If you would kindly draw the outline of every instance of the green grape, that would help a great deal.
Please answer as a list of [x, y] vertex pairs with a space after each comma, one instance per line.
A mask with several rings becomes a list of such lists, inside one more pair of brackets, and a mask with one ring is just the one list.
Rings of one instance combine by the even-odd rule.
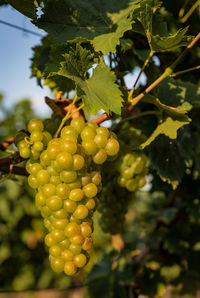
[[80, 155], [79, 154], [75, 154], [74, 156], [73, 154], [73, 170], [77, 171], [82, 169], [84, 166], [85, 162], [84, 158]]
[[75, 274], [77, 270], [76, 265], [73, 263], [75, 262], [69, 261], [65, 263], [64, 267], [64, 271], [67, 275], [71, 276]]
[[84, 119], [80, 118], [76, 118], [72, 119], [72, 120], [70, 124], [78, 133], [82, 133], [81, 132], [85, 126], [85, 122]]
[[103, 135], [107, 137], [108, 139], [109, 135], [109, 130], [105, 127], [99, 127], [96, 129], [96, 133], [99, 135]]
[[50, 183], [56, 185], [60, 184], [61, 182], [60, 176], [56, 176], [58, 175], [54, 176], [51, 176], [49, 182]]
[[28, 183], [31, 187], [32, 188], [38, 188], [39, 186], [39, 182], [38, 181], [34, 176], [30, 175], [29, 175], [28, 179]]
[[80, 188], [76, 188], [78, 189], [72, 189], [69, 195], [69, 199], [73, 201], [79, 201], [83, 199], [84, 193]]
[[24, 148], [19, 149], [20, 156], [25, 159], [29, 158], [31, 155], [31, 151], [28, 147], [24, 147]]
[[74, 182], [77, 178], [77, 172], [75, 171], [67, 171], [65, 170], [60, 173], [60, 177], [61, 181], [66, 182], [64, 183], [69, 183]]
[[94, 139], [94, 141], [99, 148], [104, 148], [106, 145], [108, 140], [106, 135], [102, 134], [97, 134]]
[[55, 185], [51, 184], [44, 184], [42, 188], [42, 191], [46, 197], [48, 197], [52, 196], [56, 193], [56, 189]]
[[55, 196], [48, 197], [46, 201], [46, 205], [53, 211], [56, 211], [62, 208], [63, 207], [63, 203], [62, 199], [58, 196], [54, 195]]
[[33, 176], [37, 176], [35, 175], [39, 172], [38, 171], [42, 170], [42, 166], [38, 163], [33, 163], [33, 164], [29, 166], [29, 173], [33, 175]]
[[66, 249], [61, 252], [61, 256], [64, 261], [72, 261], [74, 257], [74, 254], [68, 249]]
[[108, 155], [111, 156], [117, 155], [117, 154], [119, 151], [119, 144], [117, 140], [113, 138], [109, 138], [111, 139], [108, 139], [108, 141], [105, 147], [105, 150]]
[[105, 150], [106, 149], [100, 149], [93, 157], [93, 159], [94, 163], [99, 164], [103, 164], [107, 159], [107, 154]]
[[88, 215], [88, 210], [86, 206], [84, 205], [78, 205], [76, 209], [73, 214], [77, 219], [83, 219], [87, 217]]
[[74, 264], [79, 268], [80, 268], [84, 267], [87, 262], [87, 258], [86, 258], [85, 254], [79, 254], [75, 256], [73, 260]]
[[71, 154], [67, 152], [62, 152], [58, 154], [56, 158], [56, 162], [57, 162], [59, 168], [62, 169], [70, 169], [72, 167], [73, 163], [73, 159]]
[[80, 234], [81, 230], [80, 226], [76, 223], [74, 222], [72, 222], [68, 224], [65, 229], [65, 235], [70, 238], [76, 235]]
[[43, 131], [44, 127], [43, 123], [39, 120], [35, 119], [31, 120], [28, 124], [28, 130], [31, 134], [33, 131]]
[[62, 141], [61, 144], [61, 150], [64, 151], [65, 151], [71, 154], [75, 154], [77, 150], [77, 145], [75, 141], [71, 140], [66, 140], [66, 139]]
[[84, 237], [80, 234], [78, 235], [76, 235], [71, 238], [70, 237], [70, 241], [72, 244], [79, 245], [83, 244], [84, 240]]
[[33, 143], [38, 141], [42, 141], [43, 139], [43, 135], [42, 131], [36, 130], [34, 130], [30, 135], [30, 139], [32, 143], [33, 141]]
[[76, 202], [70, 200], [66, 200], [63, 202], [63, 206], [65, 210], [69, 213], [73, 213], [75, 210], [77, 206]]
[[61, 183], [57, 185], [56, 188], [56, 194], [63, 199], [67, 199], [68, 198], [70, 193], [70, 189], [69, 186], [64, 183]]
[[92, 140], [86, 140], [88, 141], [84, 141], [83, 140], [82, 145], [84, 149], [86, 154], [89, 155], [93, 155], [97, 153], [98, 149], [98, 148], [94, 141]]
[[96, 196], [98, 191], [97, 187], [94, 183], [90, 183], [88, 184], [83, 187], [83, 191], [86, 197], [91, 198]]
[[49, 251], [50, 255], [51, 255], [55, 257], [56, 257], [60, 256], [62, 251], [61, 249], [58, 245], [54, 245], [50, 247]]
[[83, 141], [88, 141], [93, 140], [96, 135], [96, 132], [94, 128], [89, 126], [86, 126], [81, 132], [81, 137]]
[[50, 177], [50, 176], [47, 171], [48, 170], [41, 169], [43, 170], [39, 170], [37, 173], [36, 178], [39, 184], [42, 185], [49, 183]]
[[65, 264], [63, 259], [59, 257], [54, 257], [51, 261], [51, 266], [53, 270], [53, 271], [58, 272], [62, 272], [64, 268], [64, 266], [67, 264]]
[[44, 147], [43, 143], [40, 141], [36, 141], [33, 145], [33, 147], [32, 147], [34, 151], [42, 151]]

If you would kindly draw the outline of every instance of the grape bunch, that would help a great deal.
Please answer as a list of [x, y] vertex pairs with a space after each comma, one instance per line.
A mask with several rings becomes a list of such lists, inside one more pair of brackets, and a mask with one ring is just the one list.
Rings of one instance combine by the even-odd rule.
[[[44, 138], [39, 141], [44, 144], [42, 150], [38, 150], [39, 154], [37, 160], [31, 151], [35, 143], [29, 144], [29, 139], [33, 143], [32, 135], [39, 136], [44, 135], [42, 122], [38, 120], [31, 120], [28, 125], [28, 130], [31, 136], [22, 140], [29, 145], [29, 154], [25, 155], [30, 158], [26, 164], [26, 169], [29, 174], [28, 178], [28, 182], [31, 187], [37, 190], [35, 198], [35, 204], [44, 219], [44, 224], [49, 233], [45, 236], [45, 243], [49, 248], [50, 261], [52, 269], [56, 272], [64, 271], [68, 275], [73, 275], [86, 265], [89, 258], [88, 252], [91, 248], [93, 242], [91, 236], [93, 228], [92, 216], [97, 204], [97, 195], [101, 188], [101, 174], [95, 170], [95, 163], [98, 165], [103, 163], [110, 158], [115, 158], [119, 150], [119, 144], [115, 135], [106, 128], [100, 127], [94, 123], [87, 123], [81, 118], [76, 118], [71, 121], [70, 125], [65, 126], [61, 131], [60, 137], [53, 139], [49, 133], [48, 142], [43, 142]], [[21, 140], [18, 144], [19, 153], [21, 154]], [[37, 137], [33, 141], [37, 142]]]
[[39, 120], [31, 120], [28, 125], [28, 130], [30, 134], [30, 137], [26, 136], [26, 134], [22, 133], [20, 133], [16, 136], [15, 141], [17, 144], [20, 156], [25, 159], [30, 158], [34, 160], [38, 160], [40, 156], [41, 153], [47, 145], [48, 143], [52, 138], [51, 134], [47, 131], [44, 131], [44, 127], [42, 122]]
[[127, 192], [126, 189], [120, 187], [114, 180], [110, 180], [110, 181], [102, 191], [99, 198], [98, 209], [98, 210], [101, 214], [99, 221], [99, 223], [102, 229], [105, 233], [116, 234], [121, 232], [122, 227], [125, 220], [125, 213], [126, 215], [128, 209], [128, 205], [130, 201], [130, 193]]
[[125, 187], [128, 191], [133, 192], [142, 187], [146, 184], [146, 176], [148, 172], [148, 164], [149, 162], [147, 156], [144, 154], [138, 154], [134, 152], [130, 153], [125, 154], [127, 155], [122, 156], [120, 160], [119, 159], [118, 170], [120, 172], [120, 176], [118, 178], [118, 183], [121, 187]]

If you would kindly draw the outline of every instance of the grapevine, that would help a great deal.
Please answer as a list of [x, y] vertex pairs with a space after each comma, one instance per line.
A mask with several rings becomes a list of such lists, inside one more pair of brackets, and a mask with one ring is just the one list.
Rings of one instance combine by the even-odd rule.
[[52, 269], [56, 272], [64, 271], [68, 275], [73, 275], [86, 265], [89, 259], [89, 252], [93, 243], [91, 235], [93, 230], [92, 216], [97, 204], [97, 195], [101, 188], [101, 174], [95, 170], [94, 164], [100, 165], [104, 163], [107, 159], [115, 157], [119, 150], [119, 144], [115, 135], [104, 127], [99, 127], [94, 123], [87, 123], [81, 118], [76, 118], [71, 121], [70, 125], [64, 126], [61, 131], [60, 137], [52, 138], [51, 134], [44, 130], [44, 125], [40, 120], [34, 119], [29, 122], [28, 127], [28, 131], [30, 135], [19, 141], [17, 145], [21, 157], [30, 159], [26, 163], [26, 169], [29, 173], [28, 182], [31, 187], [37, 190], [35, 198], [35, 204], [44, 219], [44, 224], [48, 231], [48, 233], [45, 238], [45, 243], [49, 249], [49, 258]]

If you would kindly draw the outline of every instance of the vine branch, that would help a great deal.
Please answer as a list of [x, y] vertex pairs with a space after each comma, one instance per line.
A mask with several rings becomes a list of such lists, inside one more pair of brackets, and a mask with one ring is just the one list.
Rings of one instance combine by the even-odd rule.
[[174, 73], [171, 74], [171, 77], [174, 77], [188, 72], [200, 69], [200, 65], [184, 70]]
[[200, 4], [200, 0], [197, 0], [189, 10], [180, 20], [181, 23], [185, 23], [195, 10]]
[[7, 147], [13, 143], [14, 141], [14, 137], [12, 137], [8, 139], [7, 140], [2, 142], [1, 144], [0, 142], [0, 150], [2, 151], [6, 151]]
[[131, 95], [129, 101], [133, 104], [131, 105], [135, 105], [148, 93], [159, 84], [167, 77], [171, 75], [172, 75], [173, 71], [177, 65], [183, 58], [188, 52], [196, 43], [200, 38], [200, 31], [196, 36], [185, 49], [181, 54], [170, 67], [166, 68], [166, 69], [163, 74], [148, 87], [141, 93], [137, 96], [134, 98], [133, 99]]

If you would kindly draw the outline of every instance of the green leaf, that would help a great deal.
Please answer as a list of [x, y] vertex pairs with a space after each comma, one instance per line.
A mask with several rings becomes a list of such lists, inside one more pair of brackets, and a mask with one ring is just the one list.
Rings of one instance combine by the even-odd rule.
[[159, 93], [158, 91], [159, 98], [162, 98], [162, 103], [168, 105], [178, 108], [179, 112], [181, 110], [188, 110], [188, 111], [193, 107], [200, 107], [200, 86], [194, 84], [190, 82], [183, 82], [180, 80], [176, 80], [172, 78], [166, 78], [159, 86]]
[[162, 3], [157, 0], [143, 0], [140, 4], [140, 8], [135, 11], [134, 16], [138, 18], [142, 25], [146, 34], [151, 51], [158, 52], [174, 51], [183, 46], [187, 45], [189, 41], [189, 38], [185, 36], [186, 32], [187, 32], [188, 28], [180, 29], [174, 34], [169, 34], [167, 29], [166, 22], [161, 19], [163, 18], [159, 15], [155, 15], [156, 11], [160, 8]]
[[189, 124], [190, 120], [189, 120], [186, 115], [186, 118], [181, 120], [175, 120], [169, 117], [165, 120], [160, 123], [162, 124], [159, 124], [152, 134], [147, 140], [147, 141], [142, 144], [141, 147], [143, 149], [156, 139], [155, 138], [161, 134], [163, 134], [167, 136], [171, 139], [176, 139], [177, 137], [177, 130], [183, 126], [187, 124]]
[[57, 74], [67, 77], [75, 81], [77, 88], [77, 92], [78, 96], [82, 99], [84, 103], [86, 108], [90, 111], [92, 115], [96, 115], [97, 112], [102, 109], [108, 113], [111, 111], [117, 114], [121, 114], [122, 100], [122, 94], [118, 86], [115, 82], [116, 78], [114, 74], [108, 67], [99, 65], [94, 69], [91, 78], [88, 79], [86, 75], [86, 71], [90, 68], [93, 63], [92, 60], [93, 56], [91, 54], [88, 50], [84, 49], [79, 46], [78, 51], [72, 52], [64, 55], [65, 59], [65, 62], [61, 62], [61, 69]]
[[92, 115], [97, 115], [95, 114], [102, 108], [107, 114], [111, 111], [119, 115], [121, 114], [122, 100], [122, 94], [117, 84], [115, 84], [116, 78], [113, 72], [111, 72], [109, 68], [98, 65], [93, 71], [93, 74], [91, 78], [85, 81], [80, 81], [78, 84], [80, 96], [82, 97], [83, 101], [90, 111]]
[[79, 0], [72, 0], [56, 1], [50, 0], [44, 3], [43, 14], [39, 19], [34, 21], [34, 24], [48, 32], [52, 39], [58, 43], [65, 43], [70, 40], [73, 40], [78, 37], [81, 37], [91, 41], [96, 51], [100, 51], [104, 54], [108, 52], [115, 52], [116, 46], [120, 43], [120, 39], [126, 31], [132, 29], [132, 20], [129, 16], [137, 7], [138, 0], [125, 0], [121, 1], [115, 0], [108, 1], [104, 0], [100, 1], [96, 0], [92, 1], [87, 0], [83, 2]]
[[190, 126], [186, 126], [179, 130], [177, 139], [172, 140], [168, 137], [164, 135], [160, 135], [152, 142], [148, 148], [149, 155], [151, 163], [151, 167], [157, 171], [161, 178], [167, 179], [169, 183], [176, 184], [181, 181], [184, 175], [186, 167], [184, 162], [193, 159], [193, 155], [195, 151], [196, 147], [196, 141], [191, 133], [192, 128]]
[[72, 47], [69, 53], [63, 55], [65, 61], [60, 63], [61, 67], [62, 66], [60, 70], [58, 72], [59, 75], [62, 75], [67, 77], [75, 81], [80, 80], [85, 80], [87, 77], [87, 71], [91, 68], [94, 63], [94, 55], [88, 50], [77, 44], [74, 50]]
[[164, 104], [157, 98], [149, 94], [146, 94], [142, 100], [143, 101], [147, 103], [150, 103], [155, 105], [159, 109], [164, 112], [168, 115], [177, 119], [187, 119], [187, 116], [185, 114], [188, 110], [190, 106], [184, 106], [185, 108], [185, 110], [178, 107], [174, 108], [175, 107], [168, 106]]
[[183, 46], [186, 46], [189, 42], [190, 38], [185, 36], [188, 29], [188, 27], [186, 27], [186, 28], [178, 30], [175, 34], [171, 34], [167, 36], [151, 35], [151, 42], [150, 42], [152, 50], [156, 52], [161, 52], [174, 51]]
[[36, 9], [35, 2], [34, 0], [7, 0], [8, 3], [21, 13], [30, 18], [35, 19], [37, 17], [36, 13]]

